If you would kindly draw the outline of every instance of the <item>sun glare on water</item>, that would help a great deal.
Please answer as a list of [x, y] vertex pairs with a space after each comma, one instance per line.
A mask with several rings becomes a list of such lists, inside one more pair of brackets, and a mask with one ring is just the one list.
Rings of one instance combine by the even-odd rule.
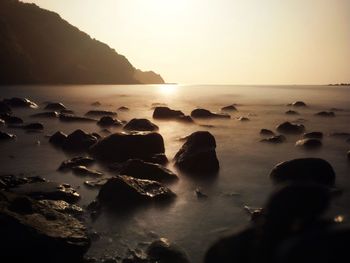
[[159, 86], [159, 92], [160, 94], [168, 96], [173, 95], [177, 92], [178, 88], [178, 86], [176, 85], [163, 85]]

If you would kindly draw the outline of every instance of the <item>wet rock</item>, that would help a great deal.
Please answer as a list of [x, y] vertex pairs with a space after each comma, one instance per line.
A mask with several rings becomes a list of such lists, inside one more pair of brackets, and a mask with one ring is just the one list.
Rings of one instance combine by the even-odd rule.
[[90, 241], [86, 229], [82, 223], [73, 217], [64, 213], [59, 212], [51, 203], [39, 202], [27, 197], [16, 195], [10, 193], [0, 192], [0, 242], [2, 246], [1, 258], [6, 259], [11, 259], [11, 262], [22, 262], [25, 257], [25, 262], [80, 262], [90, 245]]
[[216, 147], [216, 142], [214, 136], [208, 132], [204, 131], [197, 131], [199, 132], [192, 133], [182, 147], [177, 153], [174, 158], [176, 166], [181, 169], [188, 172], [193, 173], [212, 174], [216, 173], [219, 169], [219, 162], [217, 158], [215, 149]]
[[149, 180], [144, 180], [138, 179], [128, 176], [118, 176], [108, 180], [101, 188], [97, 197], [100, 202], [104, 204], [110, 205], [114, 207], [125, 207], [130, 208], [137, 205], [142, 204], [153, 202], [159, 202], [172, 200], [176, 195], [169, 189], [157, 182]]
[[311, 132], [303, 134], [303, 138], [305, 139], [309, 138], [312, 139], [322, 139], [323, 137], [323, 133], [321, 132]]
[[96, 106], [97, 107], [103, 105], [98, 101], [91, 103], [92, 106]]
[[115, 166], [111, 168], [119, 173], [118, 174], [131, 176], [140, 179], [144, 179], [156, 181], [161, 182], [170, 182], [178, 180], [178, 176], [168, 169], [158, 164], [151, 163], [136, 159], [132, 159], [116, 167]]
[[104, 174], [100, 172], [95, 170], [89, 169], [85, 166], [79, 165], [81, 166], [75, 166], [71, 168], [74, 174], [82, 176], [91, 176], [98, 177], [103, 175]]
[[55, 145], [58, 146], [62, 146], [67, 138], [67, 135], [59, 131], [58, 131], [50, 137], [49, 141], [50, 143]]
[[5, 118], [4, 118], [6, 123], [10, 125], [15, 124], [23, 124], [23, 120], [21, 118], [14, 116], [9, 116]]
[[305, 130], [305, 126], [301, 124], [295, 124], [288, 122], [284, 122], [276, 127], [277, 131], [281, 133], [290, 134], [300, 134], [304, 132]]
[[74, 158], [67, 160], [63, 161], [58, 169], [59, 170], [61, 171], [68, 170], [74, 167], [79, 166], [88, 166], [92, 165], [95, 161], [95, 160], [89, 157], [74, 157]]
[[335, 173], [331, 165], [326, 161], [322, 159], [318, 158], [303, 158], [299, 159], [296, 159], [280, 163], [274, 167], [270, 174], [270, 178], [276, 183], [293, 182], [308, 182], [315, 183], [328, 186], [333, 186], [335, 182]]
[[10, 99], [5, 99], [2, 101], [8, 105], [8, 106], [13, 107], [30, 108], [37, 108], [38, 106], [37, 104], [33, 102], [26, 98], [20, 98], [14, 97]]
[[61, 113], [59, 116], [59, 120], [65, 122], [97, 122], [97, 120], [85, 117], [78, 116], [71, 114], [67, 114]]
[[52, 111], [48, 112], [44, 112], [38, 113], [31, 115], [31, 117], [36, 118], [57, 118], [59, 117], [59, 113], [55, 111]]
[[174, 244], [170, 243], [168, 239], [162, 238], [158, 239], [160, 240], [153, 241], [150, 245], [147, 250], [147, 254], [150, 261], [150, 262], [169, 263], [188, 263], [190, 262], [187, 255], [186, 254], [183, 250]]
[[272, 131], [267, 129], [261, 129], [260, 131], [260, 135], [267, 136], [273, 136], [276, 134]]
[[62, 200], [40, 200], [38, 202], [41, 204], [45, 204], [43, 205], [48, 206], [57, 211], [62, 213], [71, 215], [77, 217], [81, 217], [83, 214], [83, 209], [80, 207], [76, 205], [72, 204], [70, 204]]
[[118, 108], [118, 111], [129, 111], [130, 109], [128, 107], [122, 106]]
[[317, 149], [321, 147], [322, 146], [322, 142], [318, 139], [310, 138], [305, 138], [307, 139], [302, 139], [297, 141], [296, 144], [297, 147], [302, 147], [308, 149]]
[[135, 131], [155, 131], [159, 129], [159, 127], [147, 119], [137, 119], [135, 118], [131, 120], [124, 126], [124, 130]]
[[45, 182], [45, 179], [42, 178], [37, 176], [33, 177], [20, 177], [12, 175], [0, 175], [0, 189], [8, 189], [19, 186], [19, 185], [26, 184], [41, 182]]
[[12, 140], [16, 138], [16, 135], [15, 135], [8, 133], [0, 131], [0, 141]]
[[299, 115], [299, 113], [297, 111], [289, 110], [285, 112], [285, 114], [290, 115]]
[[194, 110], [191, 113], [191, 117], [196, 118], [230, 118], [230, 115], [226, 114], [213, 113], [208, 110], [199, 108]]
[[62, 103], [58, 103], [54, 102], [52, 103], [48, 103], [45, 108], [45, 110], [58, 111], [66, 110], [66, 108]]
[[333, 112], [321, 111], [323, 112], [319, 112], [315, 114], [316, 116], [325, 117], [335, 117], [335, 113]]
[[287, 140], [285, 136], [283, 135], [275, 135], [277, 136], [272, 136], [268, 138], [262, 139], [261, 142], [263, 142], [277, 144], [285, 142]]
[[295, 107], [306, 107], [307, 106], [305, 102], [301, 101], [298, 101], [294, 102], [288, 105]]
[[89, 111], [84, 115], [89, 116], [117, 116], [117, 113], [113, 111], [97, 110], [93, 110]]
[[21, 127], [26, 130], [30, 130], [35, 131], [33, 130], [40, 131], [44, 130], [44, 127], [42, 123], [32, 123], [24, 125]]
[[3, 101], [0, 101], [0, 114], [3, 115], [10, 115], [12, 114], [12, 110], [11, 109], [8, 105], [8, 104]]
[[225, 111], [232, 112], [237, 111], [237, 108], [233, 105], [230, 105], [226, 106], [222, 108], [221, 107], [221, 111]]
[[168, 107], [162, 106], [155, 108], [153, 114], [153, 118], [158, 119], [178, 119], [184, 116], [186, 115], [181, 111], [179, 110], [173, 110]]
[[103, 127], [118, 126], [122, 126], [123, 124], [122, 122], [109, 116], [104, 116], [96, 123], [100, 126]]
[[153, 160], [164, 160], [164, 154], [165, 150], [163, 137], [157, 133], [134, 133], [130, 134], [120, 133], [114, 133], [102, 139], [97, 143], [91, 147], [90, 151], [92, 155], [101, 160], [112, 162], [122, 162], [126, 161], [130, 159], [141, 159], [147, 161]]
[[88, 151], [89, 147], [96, 143], [98, 140], [96, 137], [83, 131], [79, 129], [68, 135], [62, 146], [63, 149], [67, 151], [78, 152]]
[[77, 191], [70, 186], [65, 184], [61, 184], [53, 182], [38, 182], [36, 183], [24, 184], [14, 188], [11, 188], [11, 192], [22, 195], [25, 195], [35, 199], [41, 200], [45, 199], [52, 200], [63, 200], [69, 203], [73, 203], [79, 200], [80, 196]]
[[238, 120], [243, 122], [250, 121], [250, 119], [246, 117], [241, 116], [241, 117], [238, 118]]

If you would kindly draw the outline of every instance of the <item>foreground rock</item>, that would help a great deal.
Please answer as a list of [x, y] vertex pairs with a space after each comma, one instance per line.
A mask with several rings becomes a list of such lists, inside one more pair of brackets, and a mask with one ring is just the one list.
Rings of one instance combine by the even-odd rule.
[[133, 131], [155, 131], [159, 130], [159, 127], [147, 119], [137, 119], [135, 118], [131, 120], [124, 126], [124, 130]]
[[321, 147], [322, 147], [322, 142], [318, 139], [311, 138], [307, 138], [305, 139], [299, 140], [296, 142], [296, 146], [298, 147], [302, 147], [306, 149], [317, 149]]
[[164, 143], [163, 137], [157, 133], [134, 133], [130, 134], [120, 133], [114, 133], [102, 139], [90, 148], [90, 153], [95, 157], [100, 160], [110, 162], [122, 162], [126, 161], [130, 159], [141, 159], [145, 161], [153, 162], [158, 163], [165, 163], [166, 161]]
[[79, 166], [88, 166], [93, 164], [95, 160], [89, 157], [74, 157], [74, 158], [64, 161], [63, 161], [58, 169], [58, 170], [62, 171], [67, 170], [69, 170], [74, 167]]
[[104, 127], [118, 126], [122, 126], [123, 124], [120, 120], [116, 119], [114, 119], [110, 116], [103, 116], [97, 123], [99, 126]]
[[305, 130], [305, 126], [301, 124], [295, 124], [288, 122], [284, 122], [276, 127], [277, 131], [281, 133], [290, 134], [300, 134], [304, 132]]
[[144, 180], [138, 179], [128, 176], [117, 176], [117, 177], [109, 179], [101, 188], [97, 197], [100, 202], [107, 205], [114, 207], [127, 208], [131, 208], [137, 206], [141, 204], [145, 204], [155, 202], [160, 202], [169, 201], [173, 199], [175, 195], [171, 190], [157, 182], [149, 180]]
[[11, 107], [26, 108], [37, 108], [38, 106], [37, 104], [33, 102], [26, 98], [21, 98], [13, 97], [15, 98], [8, 99], [4, 99], [3, 102], [7, 104], [7, 105]]
[[53, 103], [48, 103], [45, 108], [45, 110], [59, 111], [66, 110], [66, 107], [61, 103], [51, 102]]
[[199, 108], [194, 110], [191, 113], [191, 117], [196, 118], [230, 118], [230, 115], [227, 114], [213, 113], [208, 110]]
[[188, 172], [192, 173], [211, 174], [218, 172], [219, 168], [219, 162], [216, 155], [216, 142], [214, 137], [211, 133], [204, 131], [197, 131], [199, 132], [192, 133], [187, 139], [185, 143], [182, 147], [177, 153], [174, 158], [176, 166], [181, 169]]
[[275, 144], [279, 144], [285, 142], [287, 140], [285, 136], [283, 135], [275, 135], [277, 136], [272, 136], [268, 138], [262, 139], [261, 142], [271, 143]]
[[298, 183], [299, 182], [305, 183], [306, 182], [315, 183], [328, 186], [334, 186], [336, 176], [332, 166], [326, 161], [322, 159], [318, 158], [303, 158], [301, 159], [296, 159], [289, 161], [283, 162], [279, 164], [274, 167], [270, 174], [270, 178], [276, 183], [294, 182]]
[[56, 206], [49, 202], [39, 202], [27, 197], [3, 192], [0, 192], [0, 242], [2, 247], [1, 257], [4, 259], [11, 259], [11, 262], [22, 262], [23, 258], [27, 262], [80, 262], [91, 244], [86, 229], [83, 224], [73, 217], [64, 213], [58, 211]]
[[178, 180], [178, 176], [168, 169], [158, 164], [151, 163], [136, 159], [131, 159], [124, 163], [113, 168], [112, 169], [122, 175], [126, 175], [134, 177], [140, 179], [144, 179], [156, 181], [164, 183], [168, 182], [172, 182]]
[[0, 131], [0, 141], [5, 141], [12, 140], [16, 138], [16, 135], [15, 135], [8, 133]]
[[63, 150], [73, 152], [83, 152], [88, 150], [90, 146], [91, 146], [97, 142], [98, 140], [95, 135], [89, 134], [81, 130], [77, 130], [67, 136], [62, 145]]
[[89, 111], [84, 115], [89, 116], [117, 116], [117, 113], [113, 111], [97, 110], [93, 110]]
[[323, 137], [323, 133], [321, 132], [311, 132], [303, 134], [303, 138], [306, 139], [306, 138], [315, 139], [322, 139]]

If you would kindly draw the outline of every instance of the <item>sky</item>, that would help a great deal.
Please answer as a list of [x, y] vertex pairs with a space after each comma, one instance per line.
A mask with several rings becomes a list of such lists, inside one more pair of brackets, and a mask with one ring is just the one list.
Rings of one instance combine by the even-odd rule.
[[321, 84], [350, 82], [350, 0], [344, 0], [25, 0], [25, 2], [33, 2], [43, 8], [57, 12], [66, 20], [91, 36], [107, 44], [121, 54], [125, 55], [134, 66], [143, 70], [153, 70], [161, 74], [167, 82], [189, 84]]

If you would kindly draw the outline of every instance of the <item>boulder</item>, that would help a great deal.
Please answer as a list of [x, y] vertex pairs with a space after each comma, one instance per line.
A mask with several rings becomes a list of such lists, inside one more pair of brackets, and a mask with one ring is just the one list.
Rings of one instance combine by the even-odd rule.
[[329, 112], [327, 111], [323, 111], [319, 112], [315, 114], [316, 116], [325, 117], [335, 117], [335, 113], [330, 111]]
[[51, 102], [53, 103], [48, 103], [45, 108], [45, 110], [58, 111], [66, 110], [66, 107], [61, 103]]
[[114, 119], [110, 116], [104, 116], [96, 123], [100, 126], [103, 127], [118, 126], [122, 126], [123, 124], [120, 120], [116, 119]]
[[315, 183], [328, 186], [334, 186], [336, 176], [332, 166], [326, 161], [322, 159], [318, 158], [302, 158], [300, 159], [296, 159], [280, 163], [274, 167], [270, 174], [270, 178], [276, 183], [292, 182], [308, 182]]
[[90, 148], [90, 153], [98, 159], [110, 162], [122, 162], [126, 161], [130, 159], [141, 159], [147, 161], [153, 160], [152, 162], [157, 160], [162, 161], [166, 159], [164, 155], [165, 150], [163, 137], [157, 133], [142, 133], [137, 133], [128, 134], [122, 133], [115, 133], [108, 136], [102, 139]]
[[117, 116], [117, 113], [113, 111], [97, 110], [93, 110], [89, 111], [84, 115], [89, 116]]
[[237, 108], [233, 105], [230, 105], [226, 106], [222, 108], [221, 107], [221, 111], [225, 111], [232, 112], [237, 111]]
[[156, 131], [160, 128], [159, 127], [147, 119], [137, 119], [135, 118], [131, 120], [124, 126], [124, 130], [133, 131]]
[[302, 147], [306, 149], [317, 149], [321, 147], [322, 146], [322, 142], [318, 139], [310, 138], [305, 138], [307, 139], [302, 139], [297, 141], [296, 144], [297, 147]]
[[90, 148], [89, 147], [96, 143], [98, 140], [96, 137], [83, 131], [79, 129], [68, 135], [66, 139], [62, 145], [62, 148], [66, 151], [77, 152], [81, 152], [86, 151]]
[[97, 120], [85, 117], [77, 116], [72, 114], [68, 114], [63, 113], [59, 114], [59, 120], [63, 122], [97, 122]]
[[285, 114], [290, 115], [299, 115], [299, 113], [297, 111], [289, 110], [285, 112]]
[[164, 238], [159, 238], [161, 239], [156, 240], [151, 243], [147, 249], [147, 254], [149, 262], [168, 263], [188, 263], [190, 262], [187, 255], [181, 248], [174, 244], [173, 244], [168, 240]]
[[194, 110], [191, 113], [191, 117], [196, 118], [230, 118], [230, 115], [227, 114], [213, 113], [208, 110], [199, 108]]
[[153, 114], [153, 118], [156, 119], [177, 119], [182, 117], [186, 115], [181, 111], [179, 110], [173, 110], [168, 107], [164, 106], [158, 106], [160, 107], [155, 107]]
[[215, 149], [216, 147], [216, 142], [214, 136], [210, 133], [206, 131], [199, 131], [193, 133], [189, 136], [184, 144], [174, 157], [175, 165], [180, 169], [195, 174], [199, 173], [204, 174], [215, 174], [219, 169], [219, 162], [217, 158]]
[[59, 167], [58, 170], [62, 171], [71, 169], [72, 168], [78, 166], [87, 166], [92, 165], [95, 161], [95, 160], [89, 157], [74, 157], [74, 158], [67, 160], [63, 161]]
[[16, 135], [15, 135], [8, 133], [0, 131], [0, 141], [12, 140], [16, 138]]
[[270, 143], [277, 144], [285, 142], [287, 140], [285, 136], [283, 135], [275, 135], [277, 136], [272, 136], [268, 138], [262, 139], [261, 142], [265, 142]]
[[11, 107], [28, 108], [37, 108], [38, 106], [37, 104], [33, 102], [26, 98], [20, 98], [14, 97], [10, 99], [4, 99], [3, 102], [7, 104], [7, 105]]
[[301, 124], [296, 124], [288, 122], [284, 122], [284, 123], [278, 125], [276, 128], [278, 132], [288, 134], [300, 134], [304, 132], [305, 130], [305, 126]]
[[67, 138], [67, 135], [59, 131], [58, 131], [51, 136], [50, 137], [49, 141], [50, 143], [55, 145], [58, 146], [62, 146]]
[[96, 170], [89, 169], [85, 166], [79, 165], [81, 166], [75, 166], [71, 168], [74, 174], [82, 176], [90, 176], [99, 177], [103, 175], [104, 174]]
[[48, 112], [44, 112], [38, 113], [31, 115], [31, 117], [36, 118], [57, 118], [59, 117], [59, 113], [55, 111], [52, 111]]
[[310, 138], [311, 139], [322, 139], [323, 137], [323, 133], [321, 132], [311, 132], [307, 133], [304, 133], [303, 136], [304, 139]]
[[276, 134], [272, 131], [267, 129], [261, 129], [260, 131], [260, 135], [267, 136], [273, 136]]

